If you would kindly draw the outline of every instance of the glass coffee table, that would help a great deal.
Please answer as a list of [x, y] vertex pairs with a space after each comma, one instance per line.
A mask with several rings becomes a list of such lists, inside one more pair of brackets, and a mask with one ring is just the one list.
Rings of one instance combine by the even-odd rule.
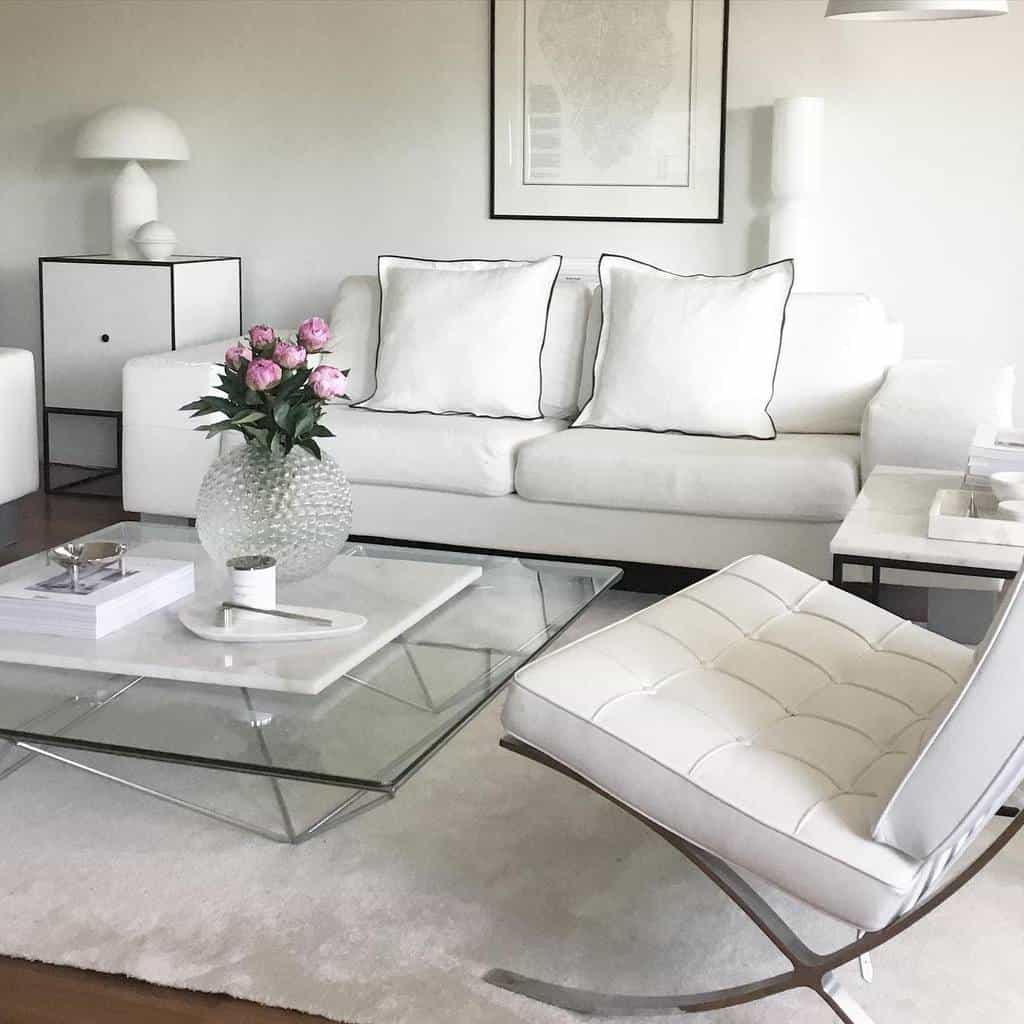
[[[283, 676], [298, 659], [309, 669], [325, 640], [243, 645], [200, 640], [179, 623], [175, 604], [101, 640], [37, 642], [38, 664], [25, 664], [25, 634], [0, 634], [0, 782], [36, 759], [46, 759], [280, 842], [300, 843], [391, 798], [500, 691], [516, 670], [543, 650], [622, 574], [615, 567], [352, 543], [338, 559], [368, 559], [362, 576], [386, 575], [391, 561], [479, 566], [480, 578], [314, 695], [257, 688], [260, 677], [279, 670]], [[81, 539], [123, 540], [131, 550], [196, 561], [197, 592], [211, 592], [224, 584], [188, 527], [124, 522]], [[133, 642], [147, 671], [110, 671]], [[182, 680], [192, 663], [205, 670], [216, 662], [220, 685]], [[0, 581], [15, 577], [46, 557], [43, 553], [0, 568]], [[308, 592], [317, 580], [292, 585]], [[281, 586], [279, 599], [288, 600], [288, 585]], [[62, 654], [73, 643], [74, 657]]]

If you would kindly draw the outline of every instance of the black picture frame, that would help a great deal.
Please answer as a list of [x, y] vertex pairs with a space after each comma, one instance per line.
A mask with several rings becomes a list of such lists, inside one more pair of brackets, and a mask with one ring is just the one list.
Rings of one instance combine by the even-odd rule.
[[718, 198], [716, 215], [712, 217], [664, 217], [598, 216], [504, 213], [496, 213], [495, 176], [495, 148], [496, 8], [498, 0], [490, 0], [490, 72], [489, 91], [490, 114], [489, 151], [489, 220], [559, 221], [650, 223], [687, 223], [724, 224], [724, 205], [726, 150], [728, 51], [731, 0], [723, 0], [723, 29], [719, 131]]

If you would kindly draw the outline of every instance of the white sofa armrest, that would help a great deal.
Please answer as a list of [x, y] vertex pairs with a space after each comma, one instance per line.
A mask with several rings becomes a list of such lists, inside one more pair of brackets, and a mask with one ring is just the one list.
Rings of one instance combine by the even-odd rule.
[[0, 452], [0, 504], [5, 504], [37, 489], [39, 485], [39, 452], [38, 445], [35, 364], [32, 353], [24, 349], [0, 348], [0, 414], [3, 424], [4, 443]]
[[867, 407], [862, 426], [861, 472], [864, 480], [876, 466], [884, 464], [965, 471], [970, 442], [978, 426], [986, 422], [1004, 427], [1012, 422], [1015, 367], [981, 367], [968, 363], [928, 360], [907, 360], [891, 367], [881, 387]]
[[218, 366], [230, 341], [222, 341], [171, 352], [130, 359], [123, 367], [123, 501], [126, 510], [146, 514], [194, 517], [198, 489], [206, 470], [220, 452], [220, 445], [193, 429], [204, 421], [190, 419], [190, 413], [180, 411], [181, 406], [211, 391], [218, 382]]

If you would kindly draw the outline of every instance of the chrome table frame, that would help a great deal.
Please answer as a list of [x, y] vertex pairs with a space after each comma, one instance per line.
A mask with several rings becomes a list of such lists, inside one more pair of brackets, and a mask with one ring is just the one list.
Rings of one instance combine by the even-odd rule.
[[[275, 765], [263, 729], [266, 723], [255, 707], [249, 689], [239, 687], [244, 704], [242, 722], [255, 733], [263, 764], [234, 764], [196, 755], [179, 755], [67, 737], [72, 727], [100, 711], [147, 677], [116, 677], [110, 692], [102, 692], [91, 700], [71, 696], [15, 728], [0, 728], [0, 782], [38, 756], [275, 842], [298, 845], [395, 797], [399, 789], [505, 689], [512, 672], [467, 713], [422, 737], [418, 743], [382, 769], [384, 775], [401, 763], [405, 765], [390, 783], [303, 771]], [[132, 759], [267, 777], [273, 790], [274, 801], [283, 828], [279, 830], [251, 822], [92, 766], [64, 753], [54, 752], [53, 746], [65, 751], [83, 751]], [[352, 672], [342, 677], [394, 700], [437, 715], [470, 698], [477, 685], [504, 663], [523, 651], [428, 642], [423, 646], [446, 646], [481, 652], [500, 660], [444, 701], [434, 701], [409, 645], [402, 637], [396, 641], [403, 649], [423, 697], [423, 703], [408, 700], [370, 683]], [[286, 781], [334, 787], [346, 791], [345, 798], [304, 828], [297, 828], [280, 784]], [[595, 601], [621, 578], [621, 569], [597, 593], [558, 627], [551, 625], [524, 641], [523, 648], [545, 635], [543, 643], [524, 660], [523, 665], [542, 655]], [[84, 710], [51, 734], [33, 733], [31, 726], [76, 703], [85, 703]], [[7, 745], [26, 754], [5, 765]]]
[[1024, 825], [1024, 813], [1019, 813], [984, 851], [949, 882], [881, 930], [861, 934], [855, 941], [827, 954], [815, 953], [740, 875], [725, 862], [661, 826], [545, 753], [509, 735], [501, 740], [501, 746], [547, 766], [594, 791], [638, 819], [672, 845], [726, 893], [790, 963], [791, 969], [764, 979], [738, 986], [689, 995], [612, 995], [540, 981], [503, 969], [491, 969], [484, 978], [488, 983], [543, 1003], [583, 1014], [605, 1016], [634, 1016], [676, 1012], [697, 1013], [731, 1007], [801, 987], [815, 992], [844, 1024], [872, 1024], [870, 1017], [836, 979], [836, 969], [859, 959], [864, 972], [868, 954], [919, 921], [947, 900], [993, 859]]

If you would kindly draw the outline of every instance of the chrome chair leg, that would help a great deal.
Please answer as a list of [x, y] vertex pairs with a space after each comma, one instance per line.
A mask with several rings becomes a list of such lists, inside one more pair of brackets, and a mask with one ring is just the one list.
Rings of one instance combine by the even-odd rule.
[[738, 1005], [797, 988], [812, 989], [844, 1024], [873, 1024], [868, 1014], [840, 984], [833, 971], [856, 960], [870, 973], [869, 953], [917, 922], [948, 899], [999, 853], [1024, 824], [1024, 814], [1019, 814], [985, 850], [946, 885], [919, 902], [912, 910], [877, 932], [859, 932], [857, 940], [827, 955], [813, 952], [750, 885], [725, 862], [695, 846], [632, 809], [558, 761], [517, 739], [504, 737], [500, 745], [570, 777], [634, 816], [672, 845], [721, 888], [790, 962], [793, 969], [746, 985], [688, 995], [637, 995], [607, 994], [540, 981], [505, 969], [491, 969], [483, 978], [490, 984], [544, 1003], [583, 1014], [598, 1016], [634, 1016], [676, 1012], [697, 1013]]

